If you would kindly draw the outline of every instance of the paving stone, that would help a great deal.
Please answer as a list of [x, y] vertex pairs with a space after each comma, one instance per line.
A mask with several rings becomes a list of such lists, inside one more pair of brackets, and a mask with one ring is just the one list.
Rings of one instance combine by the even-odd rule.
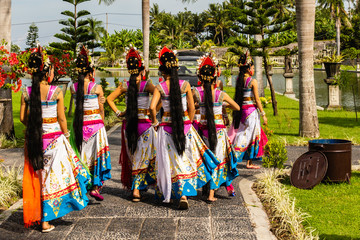
[[176, 239], [184, 239], [182, 240], [191, 239], [211, 239], [210, 225], [210, 221], [208, 216], [203, 218], [180, 218], [178, 224], [178, 229]]
[[214, 217], [222, 217], [226, 216], [235, 217], [241, 217], [248, 218], [249, 216], [249, 215], [244, 205], [219, 205], [215, 207], [212, 207], [211, 210], [211, 216]]
[[152, 205], [141, 202], [137, 202], [139, 203], [132, 203], [128, 206], [127, 211], [125, 216], [128, 217], [149, 217], [153, 218], [160, 217], [167, 217], [168, 215], [169, 209], [163, 206]]
[[109, 218], [114, 217], [122, 217], [126, 215], [127, 209], [128, 206], [119, 204], [117, 205], [101, 204], [91, 208], [90, 209], [88, 213], [88, 217], [92, 218], [101, 217], [105, 217]]
[[106, 239], [137, 239], [139, 236], [141, 227], [145, 219], [143, 218], [115, 218], [113, 219], [112, 219], [110, 224], [103, 236], [105, 240]]
[[[256, 236], [255, 234], [243, 233], [219, 233], [214, 236], [214, 239], [229, 240], [257, 240]], [[258, 239], [261, 240], [266, 240], [264, 239]]]
[[246, 218], [235, 218], [228, 215], [225, 216], [221, 218], [212, 218], [212, 227], [214, 236], [215, 236], [220, 233], [251, 233], [253, 230], [250, 220]]
[[73, 228], [72, 232], [86, 232], [90, 233], [97, 232], [103, 232], [111, 219], [105, 218], [83, 218], [85, 219], [80, 219], [75, 223], [75, 227]]
[[189, 209], [185, 210], [178, 210], [178, 205], [173, 205], [171, 206], [172, 208], [169, 213], [169, 216], [172, 217], [188, 217], [186, 218], [195, 217], [208, 217], [210, 212], [208, 204], [207, 205], [204, 201], [200, 204], [194, 204], [194, 201], [189, 200]]
[[140, 239], [175, 239], [175, 234], [177, 222], [174, 218], [146, 218], [143, 224], [140, 235]]
[[101, 232], [90, 232], [92, 233], [86, 232], [72, 231], [66, 238], [66, 240], [99, 240], [103, 239], [103, 233]]

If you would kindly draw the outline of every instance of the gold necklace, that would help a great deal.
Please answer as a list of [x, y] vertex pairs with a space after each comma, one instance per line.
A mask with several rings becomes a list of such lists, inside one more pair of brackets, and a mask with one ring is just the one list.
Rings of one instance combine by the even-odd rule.
[[48, 85], [50, 84], [46, 81], [41, 81], [40, 84], [44, 85]]

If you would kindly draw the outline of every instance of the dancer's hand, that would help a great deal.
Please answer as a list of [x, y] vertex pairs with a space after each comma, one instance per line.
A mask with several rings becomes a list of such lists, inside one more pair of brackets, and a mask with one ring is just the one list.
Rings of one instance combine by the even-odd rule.
[[103, 96], [99, 98], [99, 102], [102, 104], [104, 104], [106, 102], [106, 98]]
[[268, 123], [268, 121], [265, 115], [263, 117], [263, 125], [267, 125]]

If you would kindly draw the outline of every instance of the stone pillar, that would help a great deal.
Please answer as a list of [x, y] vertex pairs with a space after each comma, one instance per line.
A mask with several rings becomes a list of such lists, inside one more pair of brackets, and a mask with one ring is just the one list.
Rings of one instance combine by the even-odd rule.
[[286, 72], [282, 75], [285, 77], [285, 89], [284, 96], [290, 97], [291, 98], [295, 98], [295, 93], [293, 91], [293, 81], [294, 73], [291, 72], [287, 73]]
[[334, 110], [339, 109], [341, 108], [340, 99], [340, 90], [338, 85], [328, 85], [328, 93], [329, 91], [328, 100], [328, 104], [326, 108], [328, 110]]

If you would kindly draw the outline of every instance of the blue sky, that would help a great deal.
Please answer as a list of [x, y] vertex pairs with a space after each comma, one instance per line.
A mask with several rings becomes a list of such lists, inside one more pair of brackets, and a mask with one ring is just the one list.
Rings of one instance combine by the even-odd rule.
[[[20, 46], [22, 49], [26, 47], [26, 39], [29, 26], [34, 21], [39, 29], [39, 40], [42, 45], [59, 40], [53, 37], [54, 34], [60, 32], [61, 26], [58, 22], [59, 18], [64, 20], [65, 16], [61, 15], [61, 11], [68, 10], [72, 11], [70, 4], [59, 0], [12, 0], [12, 42]], [[109, 27], [109, 34], [116, 30], [120, 30], [124, 28], [131, 29], [141, 28], [141, 0], [117, 0], [110, 6], [103, 5], [98, 5], [98, 0], [91, 0], [91, 1], [80, 4], [78, 8], [87, 10], [97, 18], [105, 23], [106, 19], [105, 13], [114, 13], [108, 15]], [[200, 12], [208, 8], [209, 3], [223, 2], [220, 0], [198, 0], [197, 3], [184, 4], [179, 0], [150, 0], [150, 7], [156, 2], [161, 10], [174, 13], [184, 10], [185, 7], [192, 12]], [[115, 13], [137, 14], [135, 15], [119, 15]], [[42, 21], [48, 21], [42, 23]]]

